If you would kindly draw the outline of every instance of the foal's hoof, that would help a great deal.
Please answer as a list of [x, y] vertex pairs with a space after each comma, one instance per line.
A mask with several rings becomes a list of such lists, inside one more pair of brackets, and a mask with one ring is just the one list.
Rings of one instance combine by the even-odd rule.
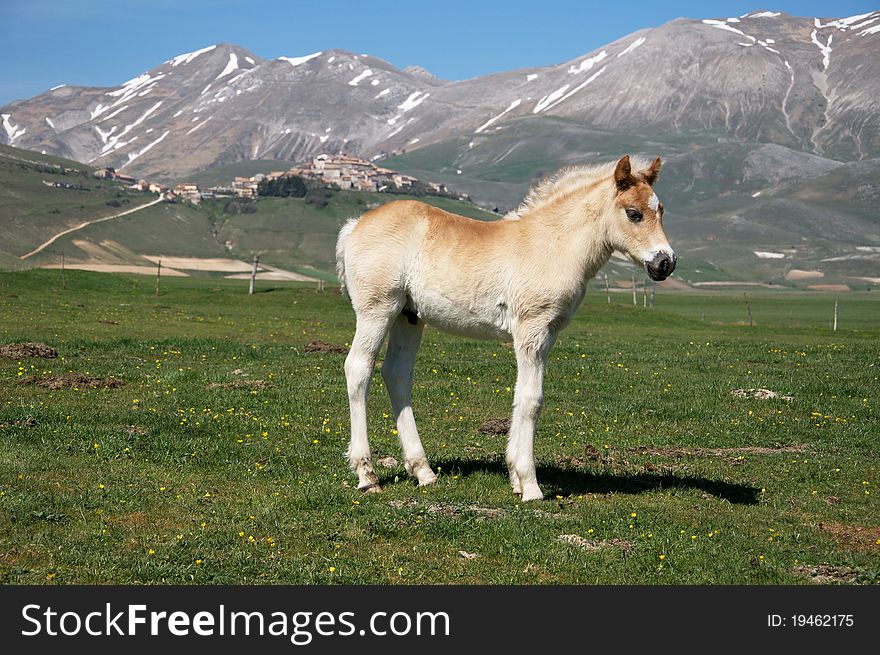
[[382, 488], [380, 484], [375, 483], [364, 487], [358, 488], [365, 494], [373, 494], [382, 492]]
[[524, 490], [522, 494], [521, 500], [524, 502], [534, 501], [539, 500], [543, 500], [543, 495], [540, 489], [535, 489], [531, 490]]
[[415, 476], [418, 481], [418, 486], [426, 486], [435, 484], [437, 481], [437, 476], [427, 464], [426, 464], [414, 470], [412, 474]]

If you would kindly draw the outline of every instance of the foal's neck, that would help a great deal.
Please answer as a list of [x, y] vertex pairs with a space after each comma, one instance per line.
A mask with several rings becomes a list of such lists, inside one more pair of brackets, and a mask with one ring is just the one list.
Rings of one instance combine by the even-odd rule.
[[608, 239], [604, 213], [608, 202], [604, 195], [609, 193], [603, 184], [581, 191], [575, 191], [544, 206], [535, 207], [529, 214], [523, 217], [523, 226], [532, 239], [539, 243], [549, 259], [567, 270], [572, 281], [579, 280], [584, 286], [610, 259], [613, 249]]

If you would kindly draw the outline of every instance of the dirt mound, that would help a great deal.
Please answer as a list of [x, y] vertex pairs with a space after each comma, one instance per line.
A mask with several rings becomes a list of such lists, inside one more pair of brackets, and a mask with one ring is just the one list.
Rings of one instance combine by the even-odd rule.
[[793, 396], [783, 395], [768, 389], [759, 388], [757, 389], [751, 388], [749, 389], [735, 389], [730, 392], [732, 396], [740, 398], [753, 398], [761, 400], [779, 399], [788, 402], [794, 400]]
[[510, 418], [494, 418], [488, 420], [481, 424], [478, 430], [481, 433], [493, 435], [505, 435], [509, 432], [511, 424]]
[[500, 508], [485, 507], [476, 505], [458, 505], [450, 503], [432, 503], [425, 506], [421, 505], [418, 501], [410, 499], [408, 500], [393, 500], [388, 503], [390, 507], [397, 509], [414, 507], [423, 508], [429, 514], [437, 515], [445, 517], [458, 517], [464, 514], [471, 513], [480, 517], [491, 518], [502, 518], [505, 514], [504, 510]]
[[53, 348], [45, 344], [27, 342], [29, 343], [18, 343], [8, 344], [0, 346], [0, 357], [15, 359], [20, 359], [29, 357], [52, 358], [57, 358], [57, 351]]
[[33, 417], [29, 417], [23, 421], [21, 420], [13, 420], [7, 423], [0, 423], [0, 429], [11, 427], [17, 427], [23, 425], [29, 427], [34, 427], [37, 425], [37, 421]]
[[303, 352], [333, 353], [346, 354], [348, 353], [348, 348], [318, 340], [307, 343], [303, 348]]
[[634, 546], [631, 542], [622, 539], [616, 538], [608, 540], [595, 541], [589, 540], [575, 534], [564, 534], [558, 536], [556, 540], [561, 543], [572, 545], [591, 552], [599, 551], [606, 548], [617, 548], [625, 552], [631, 551]]
[[242, 389], [263, 390], [268, 389], [271, 385], [267, 382], [263, 380], [237, 380], [226, 383], [211, 383], [207, 385], [207, 389], [214, 389], [218, 388], [223, 389]]
[[799, 566], [791, 570], [796, 575], [809, 579], [813, 584], [852, 584], [856, 582], [857, 571], [849, 567], [821, 564], [814, 566]]
[[100, 378], [85, 375], [77, 373], [68, 373], [61, 376], [53, 376], [43, 377], [32, 375], [20, 380], [19, 384], [39, 386], [54, 390], [68, 388], [120, 388], [124, 386], [125, 382], [117, 378], [110, 377]]

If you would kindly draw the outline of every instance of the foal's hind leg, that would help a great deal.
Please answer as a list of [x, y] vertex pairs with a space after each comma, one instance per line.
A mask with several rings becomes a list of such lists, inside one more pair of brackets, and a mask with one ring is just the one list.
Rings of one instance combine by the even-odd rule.
[[429, 466], [416, 426], [411, 405], [414, 362], [421, 341], [424, 325], [421, 321], [411, 324], [409, 319], [401, 314], [392, 324], [389, 334], [386, 356], [381, 370], [384, 381], [388, 390], [402, 448], [406, 471], [417, 478], [420, 486], [436, 483], [436, 476]]
[[364, 316], [358, 315], [356, 331], [350, 350], [345, 362], [345, 371], [349, 398], [351, 425], [351, 439], [347, 453], [351, 469], [358, 475], [358, 488], [366, 492], [380, 491], [379, 481], [373, 469], [367, 431], [367, 421], [366, 406], [370, 381], [377, 355], [383, 342], [390, 318], [383, 316]]

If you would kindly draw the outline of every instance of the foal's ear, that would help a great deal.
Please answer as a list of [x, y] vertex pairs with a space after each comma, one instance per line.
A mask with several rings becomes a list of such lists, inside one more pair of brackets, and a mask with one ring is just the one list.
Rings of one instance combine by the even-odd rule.
[[650, 167], [643, 172], [643, 176], [645, 180], [649, 185], [653, 186], [659, 177], [659, 173], [661, 165], [661, 160], [659, 156], [653, 161]]
[[614, 175], [615, 183], [619, 192], [621, 192], [636, 184], [636, 179], [632, 176], [631, 165], [629, 155], [624, 155], [617, 163]]

